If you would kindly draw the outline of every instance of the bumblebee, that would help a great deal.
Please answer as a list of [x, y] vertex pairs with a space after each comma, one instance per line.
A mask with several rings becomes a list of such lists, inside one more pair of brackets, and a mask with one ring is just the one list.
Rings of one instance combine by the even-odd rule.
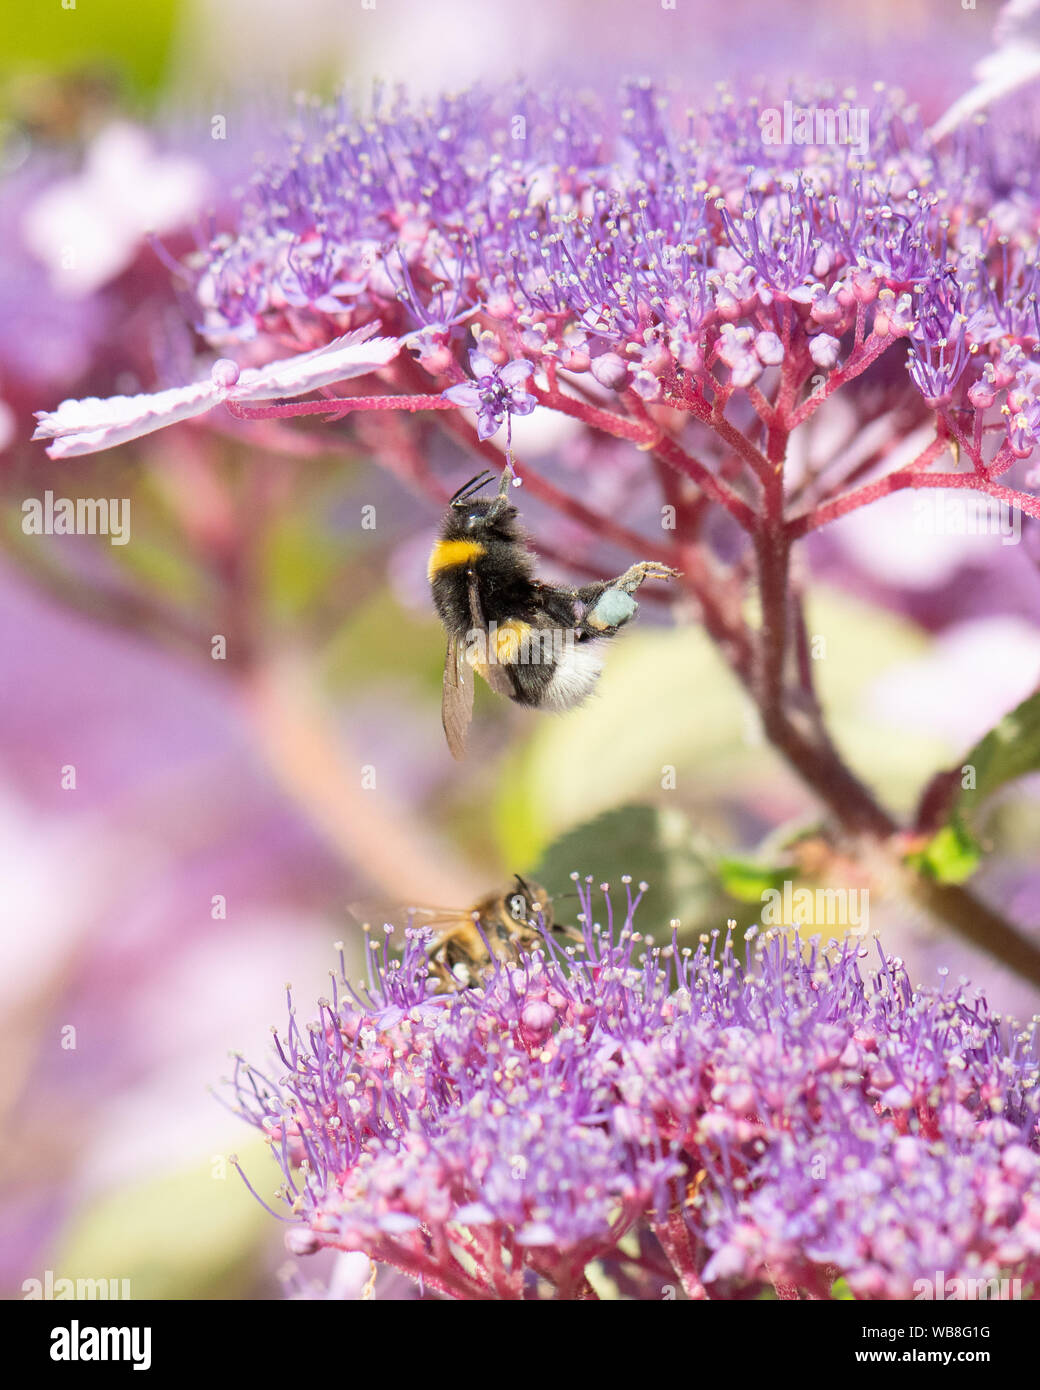
[[505, 962], [517, 962], [521, 956], [544, 944], [542, 929], [578, 941], [583, 939], [578, 931], [554, 923], [551, 900], [541, 886], [515, 874], [513, 884], [507, 888], [487, 895], [470, 908], [446, 912], [432, 909], [413, 909], [415, 924], [435, 926], [435, 934], [427, 949], [430, 973], [438, 981], [436, 994], [447, 994], [480, 985], [493, 971], [492, 958]]
[[435, 607], [448, 635], [442, 702], [442, 723], [452, 756], [462, 758], [473, 705], [473, 670], [496, 692], [523, 706], [561, 712], [581, 704], [593, 692], [603, 666], [602, 640], [613, 637], [639, 609], [632, 595], [647, 578], [676, 578], [679, 572], [657, 562], [640, 562], [616, 578], [571, 589], [538, 581], [534, 574], [534, 557], [515, 508], [506, 496], [511, 471], [504, 471], [496, 498], [489, 500], [476, 497], [495, 476], [485, 471], [462, 486], [452, 497], [429, 560], [428, 573]]

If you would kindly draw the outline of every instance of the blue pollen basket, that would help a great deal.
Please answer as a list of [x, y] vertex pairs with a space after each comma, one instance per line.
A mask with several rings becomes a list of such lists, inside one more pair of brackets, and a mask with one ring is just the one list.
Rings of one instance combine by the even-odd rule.
[[592, 610], [591, 617], [595, 624], [601, 624], [605, 627], [615, 627], [625, 622], [636, 612], [638, 605], [631, 595], [618, 588], [608, 588], [597, 601]]

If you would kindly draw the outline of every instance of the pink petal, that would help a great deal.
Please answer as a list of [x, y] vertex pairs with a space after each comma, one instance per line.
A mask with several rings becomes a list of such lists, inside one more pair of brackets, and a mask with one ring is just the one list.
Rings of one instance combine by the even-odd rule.
[[65, 400], [54, 412], [37, 412], [38, 425], [32, 439], [55, 439], [46, 451], [51, 458], [64, 458], [99, 451], [141, 436], [178, 421], [199, 415], [224, 399], [247, 400], [276, 399], [304, 394], [318, 387], [365, 374], [391, 361], [400, 352], [403, 340], [371, 337], [377, 325], [369, 325], [312, 351], [239, 372], [235, 382], [233, 365], [223, 358], [215, 364], [210, 378], [193, 384], [152, 393], [103, 399]]
[[101, 399], [94, 397], [81, 400], [66, 399], [52, 412], [36, 412], [38, 423], [33, 440], [52, 438], [57, 441], [46, 449], [48, 456], [56, 459], [96, 452], [144, 435], [169, 424], [204, 413], [227, 393], [208, 379], [194, 384], [154, 393]]
[[371, 337], [376, 325], [368, 326], [336, 339], [316, 350], [271, 363], [261, 368], [243, 370], [230, 395], [234, 400], [262, 400], [295, 396], [332, 383], [366, 374], [388, 364], [401, 351], [402, 339]]

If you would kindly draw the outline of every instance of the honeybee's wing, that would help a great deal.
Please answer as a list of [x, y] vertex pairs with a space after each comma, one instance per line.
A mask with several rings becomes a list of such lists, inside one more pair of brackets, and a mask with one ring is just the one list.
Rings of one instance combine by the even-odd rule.
[[[486, 660], [479, 665], [480, 673], [494, 692], [512, 699], [516, 692], [512, 681], [504, 665], [495, 659], [496, 654], [490, 650], [490, 642], [486, 641]], [[483, 612], [476, 573], [471, 569], [468, 578], [468, 586], [470, 617], [473, 628], [485, 634], [485, 639], [489, 638], [489, 624]]]
[[444, 947], [453, 941], [462, 942], [472, 941], [479, 948], [479, 938], [475, 931], [472, 912], [463, 908], [431, 908], [409, 908], [410, 924], [415, 927], [430, 927], [433, 934], [427, 946], [427, 955], [432, 961], [438, 959]]
[[448, 640], [443, 682], [442, 707], [442, 723], [450, 752], [455, 759], [460, 760], [464, 757], [467, 730], [471, 721], [473, 704], [473, 673], [465, 658], [464, 643], [458, 635], [452, 635]]
[[470, 926], [473, 920], [472, 912], [464, 908], [448, 908], [421, 907], [408, 909], [414, 918], [413, 925], [417, 927], [429, 926], [443, 930], [454, 927]]
[[346, 912], [358, 926], [380, 927], [384, 924], [402, 928], [407, 926], [422, 927], [427, 925], [439, 927], [472, 919], [467, 908], [426, 905], [405, 905], [398, 901], [377, 897], [350, 901], [346, 906]]

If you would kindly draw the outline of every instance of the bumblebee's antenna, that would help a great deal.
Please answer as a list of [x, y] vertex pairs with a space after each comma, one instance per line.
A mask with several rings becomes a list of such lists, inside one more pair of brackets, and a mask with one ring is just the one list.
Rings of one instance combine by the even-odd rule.
[[455, 494], [451, 497], [449, 505], [453, 506], [462, 504], [469, 499], [472, 495], [481, 490], [493, 479], [494, 475], [490, 470], [484, 470], [458, 489]]

